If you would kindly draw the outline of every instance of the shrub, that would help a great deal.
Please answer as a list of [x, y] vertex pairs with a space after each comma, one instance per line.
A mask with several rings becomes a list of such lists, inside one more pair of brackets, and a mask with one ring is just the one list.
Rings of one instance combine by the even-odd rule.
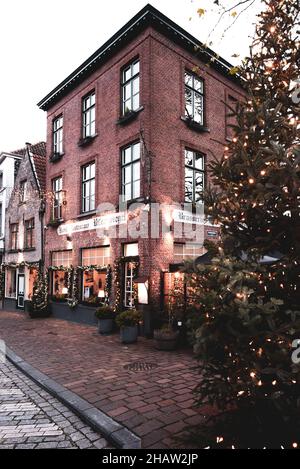
[[109, 306], [107, 305], [103, 305], [97, 309], [95, 313], [95, 317], [99, 320], [113, 319], [115, 316], [114, 310]]
[[128, 310], [121, 313], [117, 316], [116, 321], [117, 325], [121, 328], [126, 327], [133, 327], [138, 325], [142, 320], [142, 315], [139, 311], [132, 309], [134, 310]]

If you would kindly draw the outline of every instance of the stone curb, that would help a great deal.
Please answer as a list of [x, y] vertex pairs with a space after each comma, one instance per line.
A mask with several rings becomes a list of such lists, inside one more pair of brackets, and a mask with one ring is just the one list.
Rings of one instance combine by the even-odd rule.
[[78, 417], [90, 426], [96, 431], [100, 433], [111, 443], [118, 448], [125, 449], [141, 449], [141, 439], [136, 435], [113, 419], [93, 406], [88, 402], [39, 371], [13, 352], [9, 347], [6, 347], [6, 358], [26, 375], [38, 384], [53, 396], [74, 412]]

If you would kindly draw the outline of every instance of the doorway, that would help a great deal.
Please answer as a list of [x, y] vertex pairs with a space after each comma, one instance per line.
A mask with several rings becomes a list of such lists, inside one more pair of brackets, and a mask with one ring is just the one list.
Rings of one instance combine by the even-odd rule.
[[17, 307], [20, 309], [24, 309], [25, 290], [25, 274], [18, 274], [18, 278], [17, 295]]

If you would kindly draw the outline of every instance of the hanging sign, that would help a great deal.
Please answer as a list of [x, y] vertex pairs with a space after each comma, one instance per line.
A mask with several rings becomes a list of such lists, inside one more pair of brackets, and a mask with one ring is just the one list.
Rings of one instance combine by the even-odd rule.
[[126, 212], [119, 212], [121, 213], [116, 213], [102, 216], [82, 221], [81, 222], [69, 223], [64, 224], [58, 227], [57, 232], [59, 236], [65, 235], [69, 235], [75, 233], [87, 231], [94, 230], [101, 228], [105, 229], [127, 223], [127, 216]]
[[204, 215], [199, 214], [201, 215], [194, 214], [188, 211], [178, 210], [177, 209], [173, 211], [173, 218], [175, 222], [188, 224], [199, 225], [204, 225]]

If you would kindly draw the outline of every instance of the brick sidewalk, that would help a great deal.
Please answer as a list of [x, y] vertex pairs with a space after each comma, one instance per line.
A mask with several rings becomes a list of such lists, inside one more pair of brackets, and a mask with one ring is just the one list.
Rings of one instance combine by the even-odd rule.
[[[186, 351], [164, 352], [155, 350], [153, 341], [140, 338], [138, 344], [127, 346], [121, 344], [117, 335], [106, 337], [100, 336], [95, 328], [54, 319], [38, 320], [31, 320], [21, 313], [0, 311], [0, 338], [6, 341], [8, 346], [32, 365], [64, 386], [77, 394], [130, 429], [142, 438], [144, 448], [171, 448], [180, 447], [173, 437], [181, 433], [184, 429], [200, 422], [202, 418], [193, 407], [192, 391], [197, 383], [197, 372], [192, 369], [196, 363], [191, 353]], [[157, 368], [150, 371], [130, 371], [124, 366], [137, 362], [156, 364]]]

